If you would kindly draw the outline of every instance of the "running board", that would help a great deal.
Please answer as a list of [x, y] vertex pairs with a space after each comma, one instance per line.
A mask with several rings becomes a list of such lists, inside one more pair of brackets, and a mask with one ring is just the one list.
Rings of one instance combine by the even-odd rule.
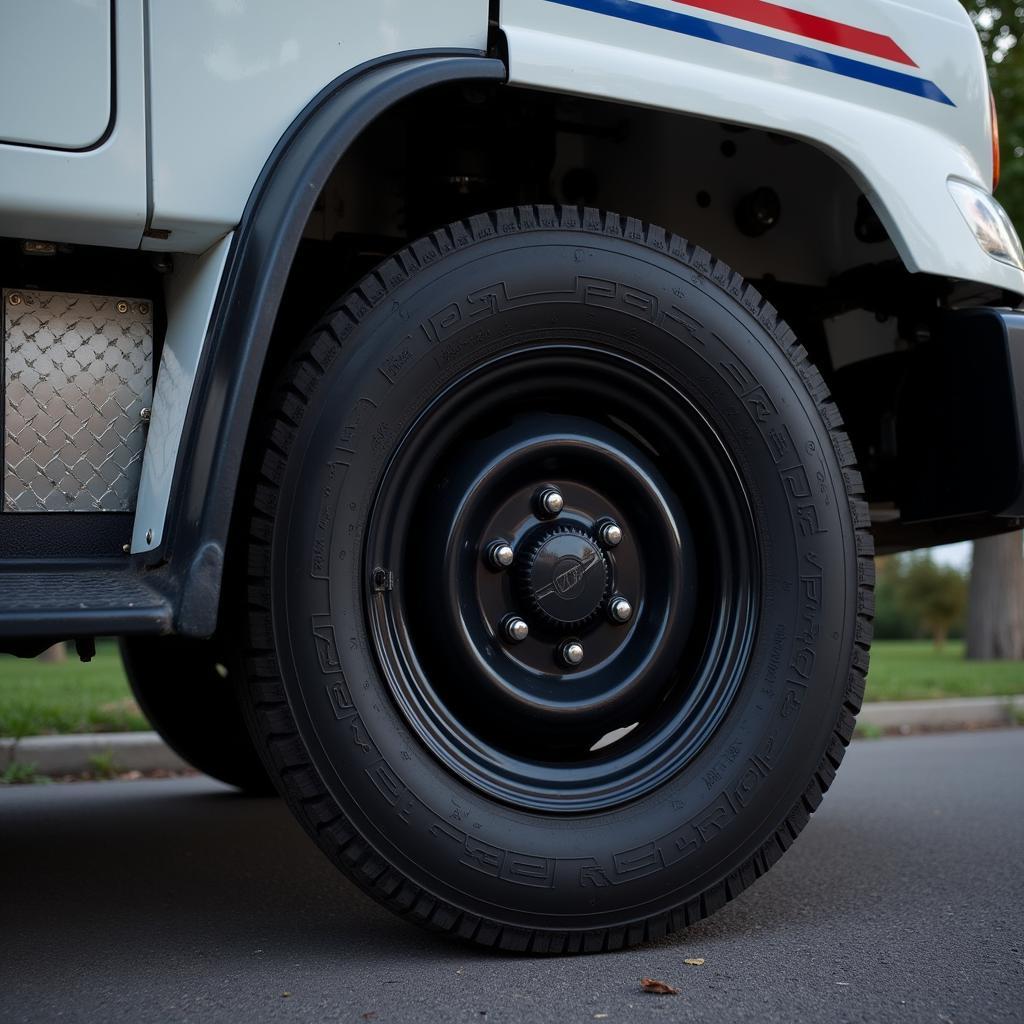
[[20, 568], [9, 564], [0, 566], [0, 637], [54, 637], [59, 639], [82, 636], [134, 634], [166, 634], [172, 631], [173, 611], [171, 600], [161, 593], [133, 565], [71, 567], [66, 564]]

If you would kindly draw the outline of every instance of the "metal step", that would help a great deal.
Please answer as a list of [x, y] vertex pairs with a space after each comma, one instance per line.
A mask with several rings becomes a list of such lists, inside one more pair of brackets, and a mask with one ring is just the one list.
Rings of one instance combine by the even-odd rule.
[[133, 565], [121, 563], [117, 567], [52, 565], [28, 568], [9, 564], [0, 566], [0, 636], [28, 637], [39, 636], [63, 637], [141, 633], [167, 633], [171, 631], [173, 610], [170, 602]]

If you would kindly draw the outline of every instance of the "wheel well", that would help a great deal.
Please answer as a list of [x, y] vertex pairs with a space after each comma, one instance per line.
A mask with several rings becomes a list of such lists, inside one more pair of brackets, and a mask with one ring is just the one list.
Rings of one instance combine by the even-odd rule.
[[634, 216], [687, 236], [733, 266], [772, 301], [797, 332], [828, 381], [839, 366], [904, 348], [918, 336], [937, 305], [988, 302], [994, 297], [980, 288], [907, 272], [871, 205], [847, 170], [829, 154], [795, 137], [668, 112], [501, 85], [470, 83], [428, 89], [389, 109], [354, 142], [331, 174], [307, 223], [282, 305], [278, 334], [281, 347], [315, 322], [321, 310], [376, 263], [411, 240], [445, 224], [485, 210], [527, 202], [587, 204]]
[[894, 410], [860, 386], [856, 364], [904, 353], [930, 341], [939, 310], [1006, 301], [1003, 295], [981, 286], [908, 272], [869, 201], [846, 168], [827, 153], [802, 140], [767, 131], [662, 111], [490, 83], [459, 83], [427, 89], [390, 108], [357, 138], [332, 171], [307, 221], [280, 308], [265, 379], [270, 379], [323, 310], [372, 267], [408, 242], [450, 222], [487, 210], [524, 203], [588, 204], [634, 216], [682, 234], [733, 266], [771, 301], [792, 326], [826, 380], [844, 416], [865, 474], [869, 498], [892, 520], [889, 482], [899, 474], [898, 452], [886, 449], [886, 425]]

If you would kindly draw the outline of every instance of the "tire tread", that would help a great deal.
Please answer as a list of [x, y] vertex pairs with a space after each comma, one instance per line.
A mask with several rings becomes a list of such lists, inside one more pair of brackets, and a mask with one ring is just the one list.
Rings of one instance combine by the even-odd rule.
[[[293, 357], [276, 390], [263, 436], [269, 451], [259, 469], [249, 527], [249, 628], [247, 717], [265, 760], [278, 776], [280, 791], [312, 837], [358, 886], [394, 912], [437, 930], [482, 946], [516, 952], [542, 954], [597, 952], [651, 941], [710, 915], [736, 896], [774, 864], [804, 828], [832, 782], [851, 738], [864, 693], [873, 618], [874, 547], [861, 473], [855, 469], [855, 453], [825, 381], [776, 309], [726, 263], [677, 234], [633, 218], [586, 207], [539, 205], [500, 209], [449, 225], [409, 244], [364, 278], [329, 310]], [[319, 382], [354, 328], [397, 287], [450, 252], [500, 236], [560, 229], [617, 237], [668, 256], [739, 301], [772, 338], [802, 380], [818, 410], [840, 465], [856, 539], [858, 590], [854, 645], [844, 698], [819, 765], [803, 793], [775, 831], [743, 865], [683, 907], [628, 926], [576, 932], [534, 931], [484, 920], [443, 901], [400, 875], [360, 836], [334, 804], [306, 756], [281, 686], [272, 639], [268, 579], [270, 535], [283, 459]]]

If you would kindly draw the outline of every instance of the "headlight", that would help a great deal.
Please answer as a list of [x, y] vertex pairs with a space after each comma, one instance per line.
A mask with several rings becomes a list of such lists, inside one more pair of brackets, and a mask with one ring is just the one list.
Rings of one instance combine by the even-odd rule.
[[1012, 223], [1001, 205], [988, 193], [982, 189], [958, 179], [950, 179], [947, 185], [958, 208], [972, 230], [982, 250], [993, 258], [1024, 271], [1024, 250]]

